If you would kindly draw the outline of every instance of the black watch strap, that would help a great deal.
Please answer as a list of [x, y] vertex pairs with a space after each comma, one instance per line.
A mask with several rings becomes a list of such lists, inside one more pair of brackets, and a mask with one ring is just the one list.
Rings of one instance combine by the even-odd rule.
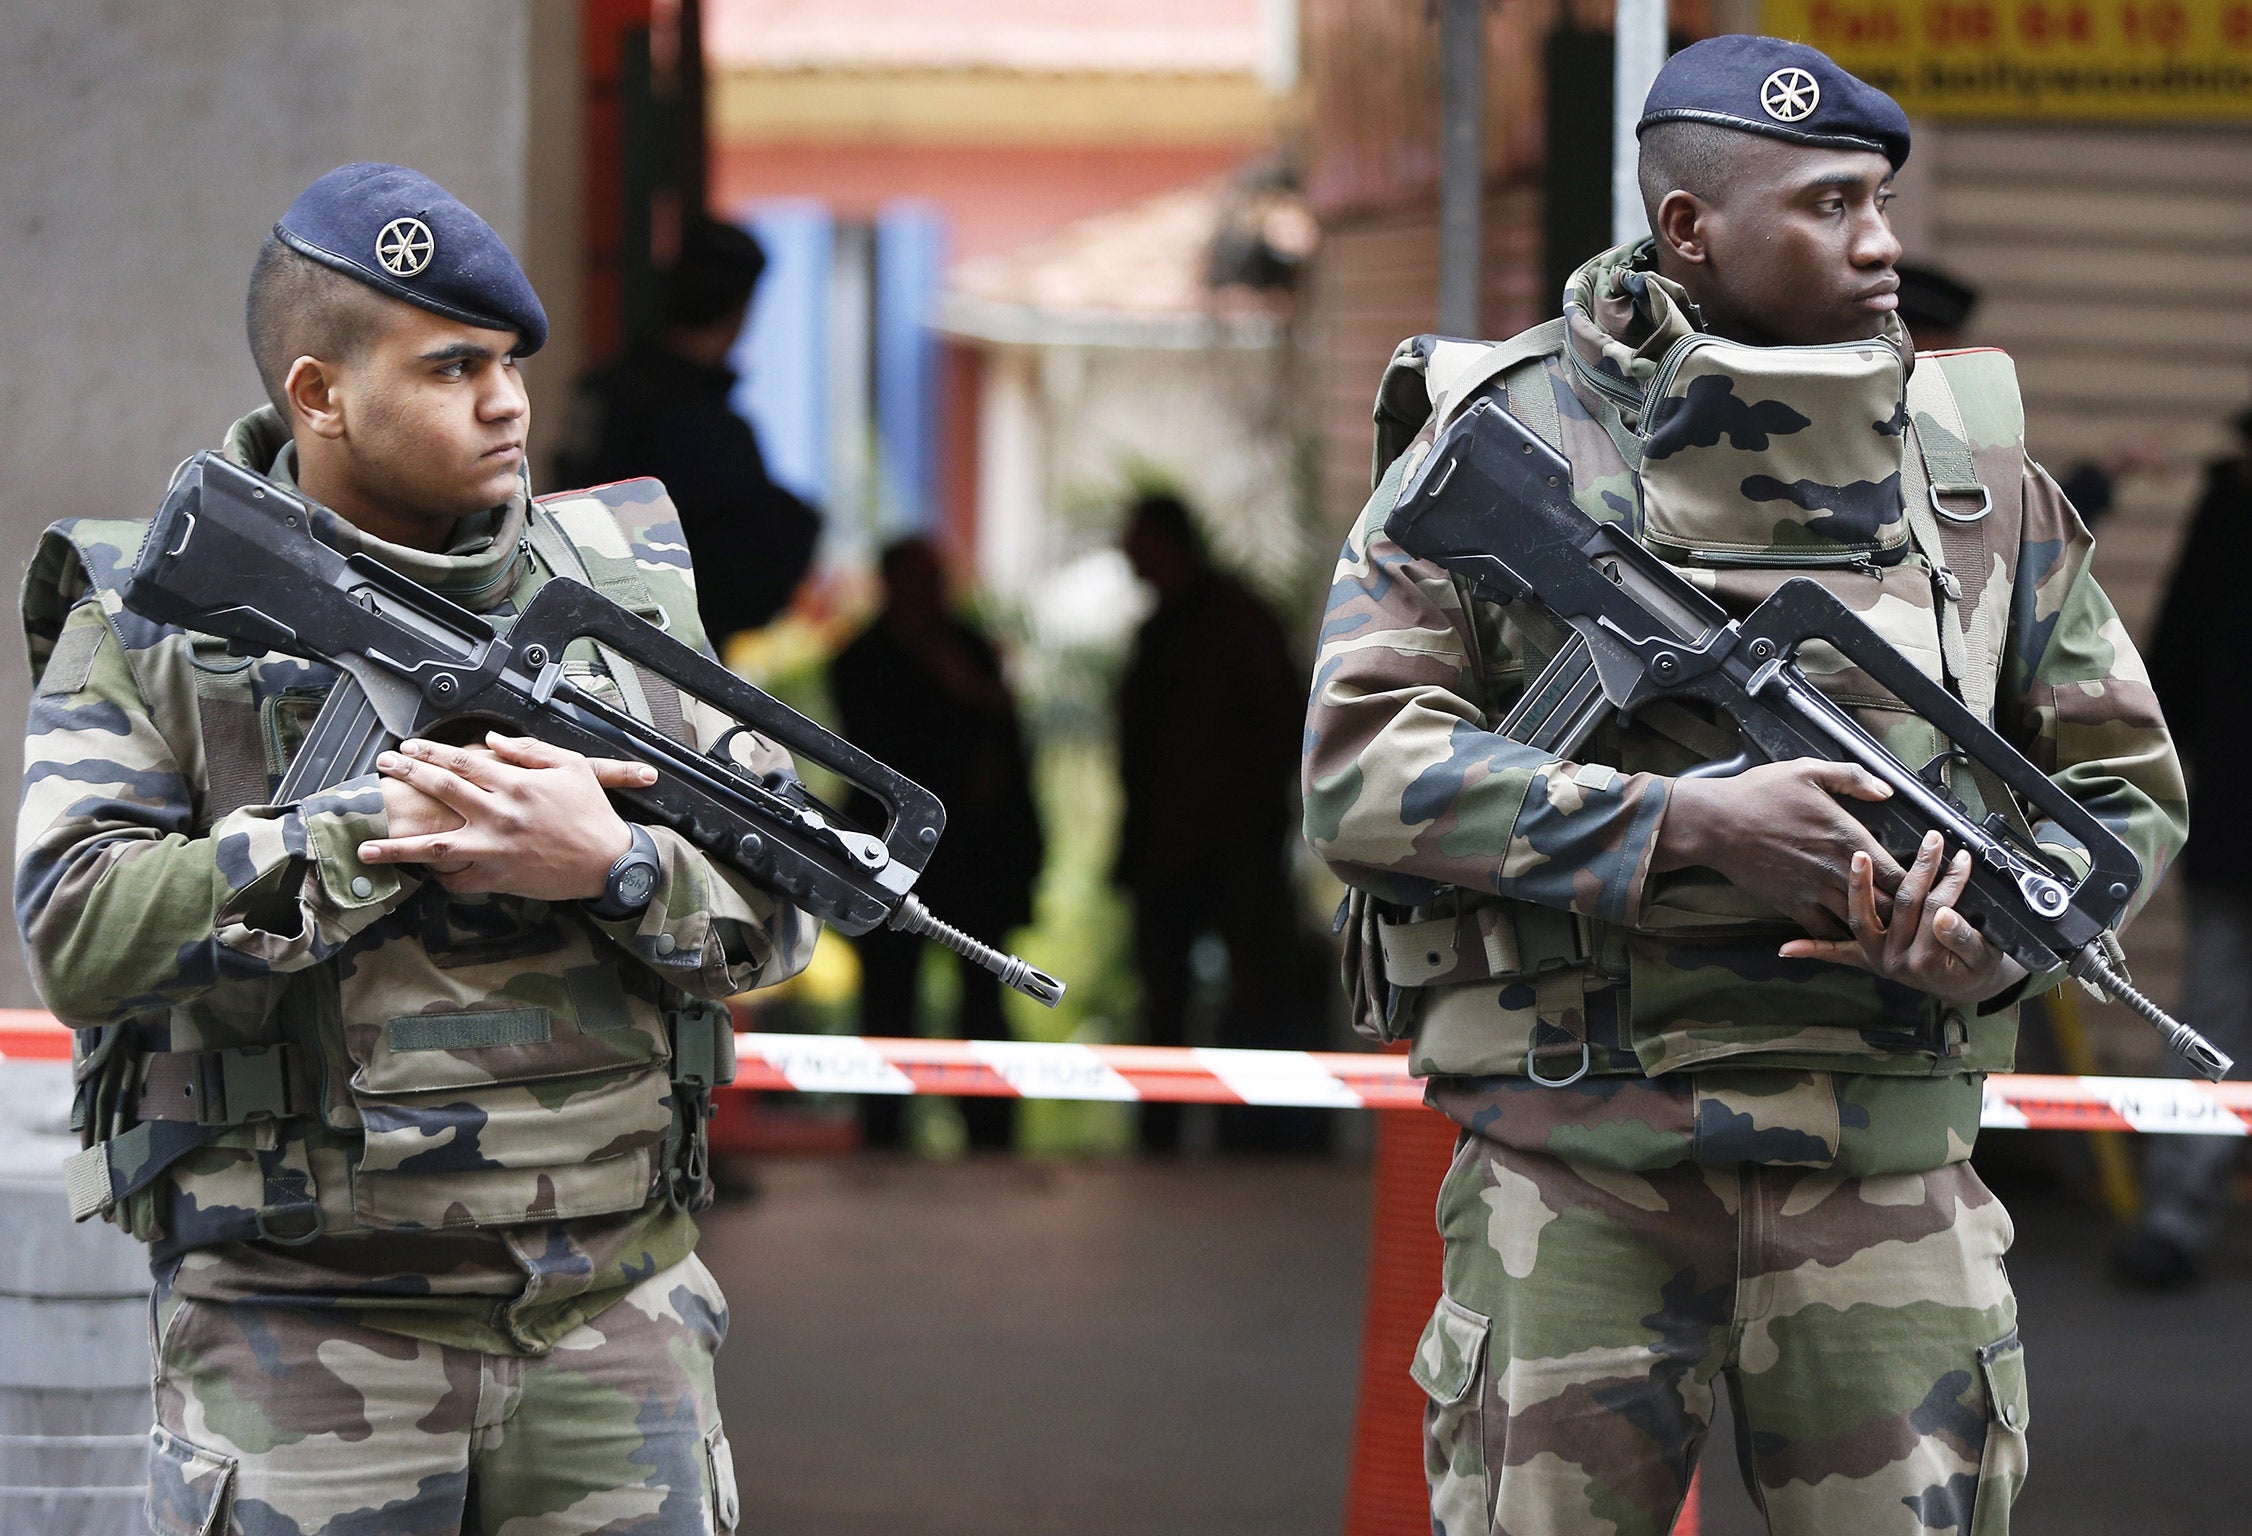
[[619, 921], [643, 911], [653, 896], [661, 873], [661, 860], [653, 838], [644, 826], [629, 822], [630, 846], [610, 867], [602, 895], [583, 903], [590, 914], [604, 921]]

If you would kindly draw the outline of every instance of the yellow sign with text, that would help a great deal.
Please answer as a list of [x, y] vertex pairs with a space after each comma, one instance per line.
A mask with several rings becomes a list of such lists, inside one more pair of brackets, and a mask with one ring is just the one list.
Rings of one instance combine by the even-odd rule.
[[1910, 113], [1935, 117], [2112, 120], [2252, 119], [2252, 0], [1765, 0], [1765, 29], [1818, 47], [1849, 71], [1893, 95]]

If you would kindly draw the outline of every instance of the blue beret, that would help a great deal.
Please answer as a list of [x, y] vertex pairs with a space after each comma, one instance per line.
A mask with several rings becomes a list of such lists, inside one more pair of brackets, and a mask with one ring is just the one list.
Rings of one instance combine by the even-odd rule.
[[1802, 44], [1765, 36], [1726, 35], [1699, 41], [1672, 56], [1655, 79], [1636, 130], [1638, 135], [1656, 123], [1691, 120], [1815, 146], [1881, 152], [1897, 172], [1909, 155], [1910, 129], [1906, 114], [1890, 96], [1851, 75], [1820, 51]]
[[547, 339], [548, 319], [532, 285], [509, 248], [483, 219], [427, 176], [398, 165], [354, 162], [316, 179], [295, 201], [274, 228], [274, 235], [300, 254], [388, 294], [437, 314], [483, 328], [518, 332], [517, 355], [536, 353]]

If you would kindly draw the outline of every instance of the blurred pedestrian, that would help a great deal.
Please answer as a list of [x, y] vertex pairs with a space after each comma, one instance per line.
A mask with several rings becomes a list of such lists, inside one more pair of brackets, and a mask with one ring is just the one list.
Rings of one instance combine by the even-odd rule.
[[[947, 811], [947, 832], [917, 892], [965, 930], [996, 940], [1029, 920], [1044, 848], [1017, 711], [996, 650], [985, 634], [951, 608], [940, 554], [928, 539], [912, 536], [889, 545], [880, 556], [883, 608], [830, 665], [829, 685], [844, 737], [937, 795]], [[868, 1034], [913, 1036], [930, 1032], [921, 1007], [925, 940], [878, 928], [854, 941], [862, 964], [862, 1028]], [[970, 1039], [1006, 1039], [999, 978], [943, 949], [929, 947], [955, 968], [959, 990], [954, 1035]], [[959, 1101], [971, 1148], [1006, 1151], [1013, 1143], [1015, 1105], [1007, 1099], [970, 1097]], [[863, 1135], [870, 1146], [899, 1146], [904, 1126], [904, 1100], [870, 1095], [862, 1100]], [[860, 794], [846, 810], [880, 828], [881, 808]]]
[[1969, 321], [1981, 298], [1979, 289], [1936, 267], [1907, 261], [1896, 263], [1898, 314], [1918, 351], [1950, 351], [1965, 347]]
[[[2190, 917], [2182, 1015], [2241, 1062], [2252, 1052], [2252, 807], [2232, 787], [2252, 748], [2252, 722], [2243, 705], [2247, 677], [2252, 679], [2252, 605], [2245, 601], [2243, 582], [2252, 565], [2252, 409], [2237, 416], [2238, 452], [2212, 466], [2166, 594], [2148, 663], [2151, 680], [2188, 772], [2193, 836], [2182, 858]], [[2140, 1225], [2113, 1252], [2114, 1271], [2127, 1284], [2172, 1289], [2196, 1281], [2228, 1200], [2242, 1138], [2160, 1136], [2149, 1138]], [[2173, 1075], [2190, 1075], [2180, 1057], [2166, 1057]]]
[[[1211, 563], [1189, 510], [1175, 495], [1153, 494], [1139, 498], [1130, 511], [1123, 547], [1137, 575], [1157, 596], [1156, 608], [1140, 627], [1119, 698], [1119, 767], [1125, 807], [1114, 878], [1132, 899], [1143, 1040], [1156, 1045], [1184, 1045], [1199, 942], [1216, 940], [1226, 956], [1226, 984], [1215, 1043], [1243, 1047], [1303, 1046], [1314, 1012], [1301, 1006], [1292, 963], [1298, 944], [1285, 854], [1295, 822], [1294, 786], [1303, 712], [1303, 688], [1279, 622], [1259, 599]], [[1222, 1145], [1276, 1147], [1318, 1144], [1326, 1123], [1319, 1113], [1260, 1109], [1222, 1112]], [[1178, 1105], [1145, 1104], [1140, 1112], [1143, 1144], [1152, 1151], [1178, 1151], [1182, 1116]]]
[[[1953, 351], [1973, 344], [1968, 339], [1971, 321], [1981, 301], [1981, 290], [1938, 267], [1902, 261], [1895, 268], [1899, 281], [1897, 313], [1921, 351]], [[2060, 477], [2060, 488], [2087, 527], [2093, 528], [2113, 509], [2118, 481], [2133, 472], [2163, 469], [2165, 462], [2161, 446], [2147, 435], [2116, 441], [2097, 456], [2074, 461]]]
[[766, 262], [763, 250], [748, 232], [714, 221], [698, 220], [684, 231], [680, 255], [665, 281], [664, 321], [656, 336], [583, 382], [572, 444], [561, 464], [573, 484], [601, 484], [648, 475], [663, 480], [675, 504], [700, 579], [698, 604], [705, 632], [716, 650], [736, 631], [764, 626], [783, 612], [812, 562], [821, 526], [819, 513], [769, 477], [755, 432], [730, 404], [738, 375], [727, 365]]

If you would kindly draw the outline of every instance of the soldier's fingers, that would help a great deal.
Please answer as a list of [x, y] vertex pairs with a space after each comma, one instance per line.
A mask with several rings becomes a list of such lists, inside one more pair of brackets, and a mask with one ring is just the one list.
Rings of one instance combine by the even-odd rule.
[[481, 787], [490, 788], [497, 786], [503, 766], [490, 751], [474, 745], [443, 744], [417, 738], [402, 742], [399, 751], [413, 761], [431, 764]]
[[1947, 950], [1948, 957], [1974, 970], [1983, 968], [1992, 961], [1996, 953], [1993, 946], [1959, 913], [1949, 909], [1940, 913], [1931, 924], [1934, 939]]
[[649, 765], [628, 760], [589, 758], [587, 762], [599, 784], [606, 789], [620, 789], [646, 787], [656, 781], [657, 771]]
[[557, 768], [583, 764], [591, 770], [600, 785], [607, 790], [643, 787], [656, 781], [656, 771], [647, 765], [630, 760], [589, 757], [535, 738], [506, 736], [496, 732], [486, 738], [497, 756], [508, 762], [527, 768]]
[[488, 791], [469, 779], [436, 762], [398, 753], [386, 753], [379, 756], [376, 766], [379, 772], [407, 783], [442, 803], [468, 820], [487, 812], [492, 798]]
[[489, 732], [486, 737], [487, 744], [497, 756], [510, 763], [528, 768], [554, 768], [585, 760], [577, 753], [533, 737], [504, 735], [498, 732]]
[[1886, 950], [1887, 930], [1876, 909], [1874, 889], [1873, 862], [1866, 853], [1857, 852], [1852, 859], [1848, 874], [1846, 916], [1849, 930], [1872, 969], [1881, 963]]
[[1869, 964], [1858, 942], [1850, 940], [1795, 939], [1780, 946], [1778, 953], [1781, 958], [1816, 960], [1869, 970]]
[[457, 830], [410, 837], [367, 841], [360, 844], [356, 850], [363, 863], [417, 863], [434, 866], [472, 862], [477, 850], [466, 845]]
[[1821, 762], [1809, 770], [1809, 779], [1830, 793], [1867, 801], [1878, 801], [1891, 797], [1891, 787], [1873, 774], [1853, 764], [1834, 762]]
[[1945, 875], [1936, 882], [1926, 901], [1929, 909], [1953, 908], [1967, 889], [1973, 865], [1970, 853], [1966, 850], [1959, 850], [1947, 866]]
[[1937, 882], [1944, 843], [1937, 831], [1927, 834], [1894, 896], [1894, 910], [1902, 916], [1892, 924], [1888, 953], [1896, 959], [1904, 959], [1917, 934], [1919, 910]]

